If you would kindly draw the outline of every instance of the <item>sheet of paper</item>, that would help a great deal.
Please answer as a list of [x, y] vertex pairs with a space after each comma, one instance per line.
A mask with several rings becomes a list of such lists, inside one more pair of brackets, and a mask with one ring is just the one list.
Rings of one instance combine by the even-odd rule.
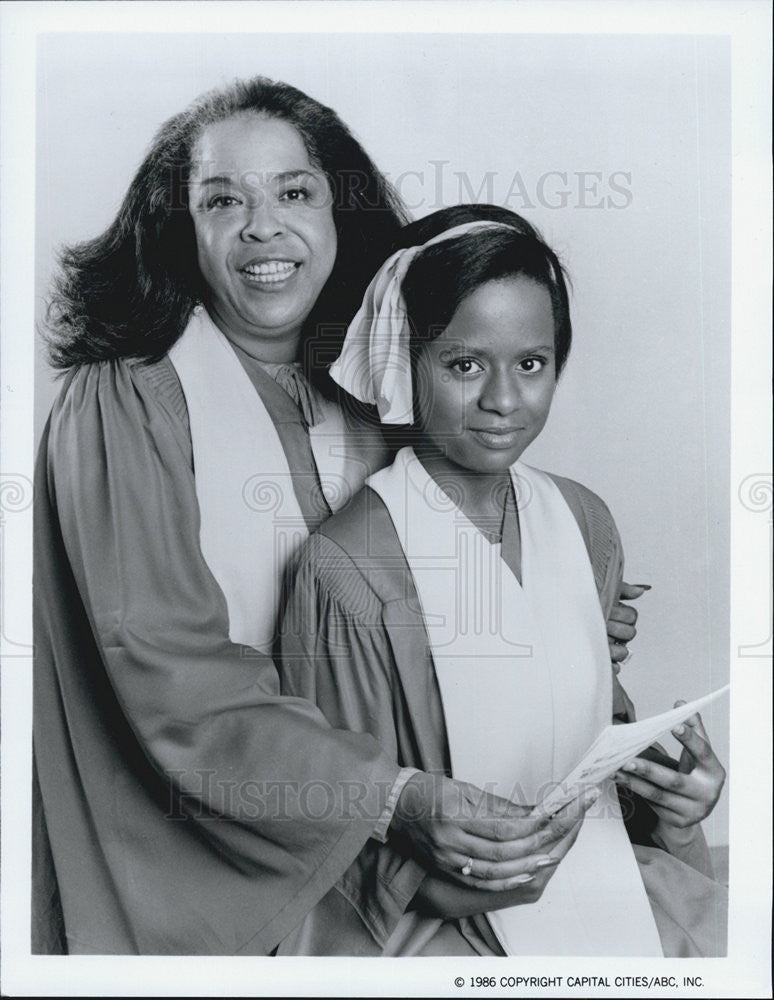
[[560, 784], [552, 789], [535, 808], [534, 814], [554, 813], [580, 794], [584, 788], [599, 783], [662, 736], [729, 690], [730, 684], [684, 705], [634, 723], [606, 726], [589, 748], [580, 761]]

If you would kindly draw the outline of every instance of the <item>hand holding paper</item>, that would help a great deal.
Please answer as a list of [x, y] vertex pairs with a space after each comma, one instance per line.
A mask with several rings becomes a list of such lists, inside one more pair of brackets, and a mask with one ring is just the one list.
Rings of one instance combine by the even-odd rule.
[[671, 731], [683, 747], [679, 761], [666, 760], [667, 765], [647, 750], [624, 766], [615, 776], [616, 782], [646, 800], [660, 820], [656, 830], [662, 840], [674, 841], [676, 830], [687, 830], [705, 818], [715, 807], [725, 782], [726, 772], [714, 752], [699, 715], [695, 714]]
[[[540, 814], [552, 814], [578, 795], [588, 785], [597, 784], [614, 773], [657, 739], [679, 725], [729, 689], [728, 684], [712, 693], [653, 717], [633, 723], [606, 726], [577, 765], [558, 786], [551, 790], [536, 807], [534, 812]], [[632, 779], [627, 782], [634, 791], [639, 791]], [[637, 768], [646, 767], [637, 761]]]

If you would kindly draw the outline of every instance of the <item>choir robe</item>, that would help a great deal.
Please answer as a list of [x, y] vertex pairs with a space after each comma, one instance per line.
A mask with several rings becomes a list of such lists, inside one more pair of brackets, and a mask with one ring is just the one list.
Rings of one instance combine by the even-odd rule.
[[[372, 735], [334, 730], [310, 701], [281, 695], [275, 664], [269, 657], [230, 641], [226, 601], [201, 553], [191, 442], [184, 396], [169, 358], [150, 365], [127, 359], [82, 366], [68, 374], [43, 435], [35, 476], [33, 953], [125, 954], [268, 954], [346, 871], [372, 834], [400, 769]], [[241, 360], [272, 417], [297, 480], [293, 482], [310, 529], [328, 512], [310, 510], [308, 477], [316, 478], [308, 437], [295, 403], [249, 358]], [[421, 868], [397, 856], [392, 869], [396, 882], [381, 882], [371, 908], [378, 935], [395, 924], [422, 878]], [[373, 472], [387, 457], [377, 430], [372, 431], [363, 457]], [[360, 789], [356, 807], [350, 803], [353, 782]], [[394, 855], [390, 846], [374, 843], [374, 851]]]
[[[388, 511], [379, 496], [367, 486], [347, 508], [328, 519], [307, 543], [296, 564], [294, 585], [281, 631], [281, 680], [283, 692], [315, 700], [333, 725], [373, 734], [402, 765], [442, 774], [451, 774], [442, 705], [427, 636], [411, 574]], [[478, 917], [444, 921], [408, 913], [393, 935], [375, 933], [368, 916], [374, 889], [390, 870], [368, 845], [337, 885], [281, 945], [279, 953], [366, 955], [495, 955], [503, 953], [485, 919]], [[654, 830], [656, 817], [644, 801], [621, 789], [623, 811], [666, 956], [724, 955], [728, 890], [713, 880], [706, 842], [698, 825], [680, 842], [665, 843]], [[622, 546], [613, 520], [603, 501], [580, 484], [557, 476], [552, 476], [578, 523], [589, 554], [605, 619], [620, 593], [623, 566]], [[615, 677], [612, 717], [617, 722], [634, 721], [633, 706]]]

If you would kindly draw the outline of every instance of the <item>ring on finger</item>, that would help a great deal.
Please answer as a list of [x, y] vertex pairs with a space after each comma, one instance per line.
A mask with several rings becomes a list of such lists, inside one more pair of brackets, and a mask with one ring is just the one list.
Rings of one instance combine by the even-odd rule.
[[469, 856], [467, 860], [460, 870], [463, 875], [468, 876], [472, 875], [473, 869], [473, 858]]

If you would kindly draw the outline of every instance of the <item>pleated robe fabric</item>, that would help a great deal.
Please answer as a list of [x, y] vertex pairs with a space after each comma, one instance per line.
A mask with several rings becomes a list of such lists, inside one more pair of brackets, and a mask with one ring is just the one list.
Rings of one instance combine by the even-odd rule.
[[[281, 695], [274, 661], [230, 640], [226, 602], [200, 551], [198, 511], [185, 399], [169, 359], [150, 365], [127, 359], [84, 366], [68, 374], [42, 438], [35, 482], [33, 952], [87, 954], [269, 954], [344, 873], [368, 841], [399, 770], [395, 762], [370, 734], [334, 730], [310, 701]], [[275, 423], [292, 467], [315, 475], [309, 443], [295, 404], [268, 376], [242, 360]], [[394, 925], [423, 876], [420, 868], [375, 843], [374, 852], [390, 855], [395, 883], [382, 881], [372, 900], [376, 934]], [[385, 462], [371, 435], [364, 450], [364, 476]], [[303, 475], [299, 476], [299, 505], [313, 528], [314, 517]]]
[[[281, 684], [284, 692], [315, 700], [333, 725], [373, 734], [401, 764], [436, 773], [451, 774], [442, 704], [416, 590], [388, 511], [377, 494], [366, 486], [347, 508], [326, 521], [301, 552], [281, 634]], [[367, 918], [373, 887], [379, 884], [380, 861], [367, 846], [338, 884], [280, 945], [280, 953], [359, 955], [503, 955], [485, 918], [443, 920], [413, 911], [405, 915], [392, 935], [375, 935]], [[699, 826], [679, 846], [654, 839], [655, 816], [645, 802], [623, 791], [622, 804], [642, 876], [666, 956], [722, 955], [726, 946], [727, 890], [713, 880], [707, 847]], [[605, 619], [618, 597], [623, 569], [623, 553], [617, 530], [605, 503], [579, 483], [552, 476], [578, 523], [589, 554]], [[611, 716], [618, 722], [634, 721], [634, 708], [615, 677]]]

